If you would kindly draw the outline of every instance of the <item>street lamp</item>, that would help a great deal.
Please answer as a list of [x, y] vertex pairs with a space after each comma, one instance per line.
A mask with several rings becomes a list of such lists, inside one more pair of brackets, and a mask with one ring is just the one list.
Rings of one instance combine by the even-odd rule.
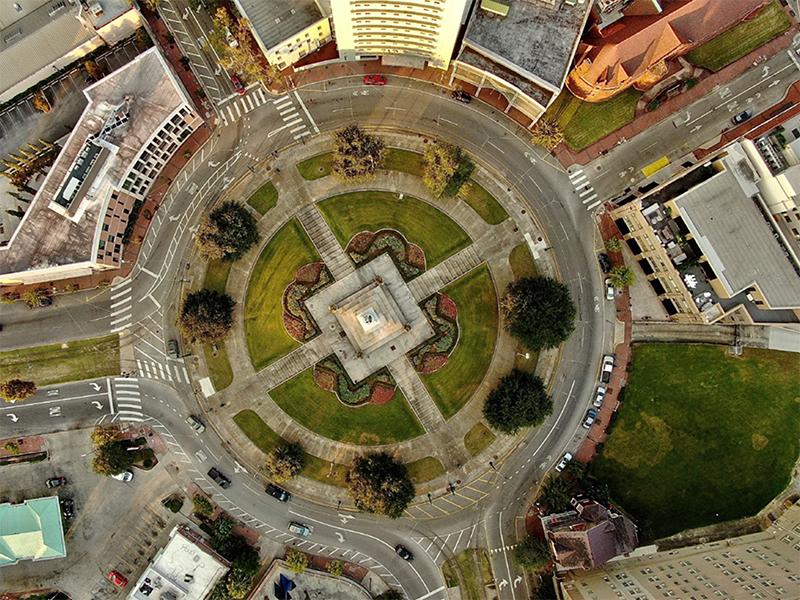
[[516, 353], [517, 356], [521, 356], [525, 359], [527, 360], [530, 359], [530, 353], [528, 352], [524, 352], [526, 353]]

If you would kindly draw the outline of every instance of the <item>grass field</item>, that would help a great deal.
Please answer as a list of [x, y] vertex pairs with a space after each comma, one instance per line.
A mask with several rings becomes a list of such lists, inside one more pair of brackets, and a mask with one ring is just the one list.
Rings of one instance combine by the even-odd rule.
[[249, 205], [262, 215], [266, 214], [267, 212], [277, 204], [278, 198], [278, 192], [274, 185], [268, 181], [255, 192], [250, 197], [247, 201], [248, 206]]
[[491, 225], [498, 224], [508, 218], [507, 212], [491, 194], [477, 182], [471, 180], [464, 186], [457, 196], [462, 199], [486, 222]]
[[421, 377], [446, 420], [454, 415], [470, 399], [483, 378], [490, 364], [497, 336], [498, 319], [497, 300], [494, 286], [488, 269], [485, 265], [467, 274], [442, 290], [455, 301], [458, 307], [459, 338], [455, 348], [445, 366], [432, 374]]
[[416, 152], [394, 148], [387, 148], [385, 154], [384, 169], [391, 170], [407, 173], [415, 176], [422, 177], [423, 173], [423, 155]]
[[225, 292], [227, 282], [233, 262], [233, 261], [214, 260], [208, 263], [203, 285], [204, 287], [221, 293]]
[[430, 268], [470, 244], [470, 238], [456, 223], [442, 212], [422, 201], [408, 196], [400, 200], [397, 195], [389, 192], [370, 191], [348, 193], [332, 197], [321, 202], [317, 205], [343, 248], [355, 234], [365, 230], [375, 231], [384, 228], [393, 228], [404, 234], [408, 240], [420, 246], [425, 252], [427, 267]]
[[332, 152], [327, 152], [307, 159], [301, 162], [296, 165], [299, 172], [302, 177], [307, 180], [315, 180], [331, 174], [331, 166]]
[[313, 369], [308, 369], [272, 390], [269, 395], [288, 415], [305, 427], [325, 437], [344, 442], [363, 445], [373, 445], [399, 442], [421, 435], [424, 431], [414, 416], [399, 388], [393, 399], [385, 405], [377, 405], [369, 404], [357, 407], [347, 407], [338, 400], [335, 395], [319, 388], [313, 379]]
[[464, 439], [465, 446], [470, 455], [474, 456], [480, 453], [492, 443], [495, 437], [491, 430], [482, 423], [478, 422], [465, 434]]
[[509, 260], [513, 274], [516, 279], [527, 277], [535, 277], [538, 273], [527, 243], [523, 243], [514, 247], [510, 253]]
[[203, 345], [204, 356], [210, 379], [216, 391], [219, 391], [229, 386], [233, 379], [233, 374], [225, 346], [225, 342], [217, 342], [218, 351], [215, 355], [210, 344]]
[[108, 336], [14, 350], [0, 353], [0, 382], [15, 378], [34, 382], [39, 387], [60, 383], [120, 374], [119, 336], [115, 334]]
[[598, 458], [592, 465], [593, 474], [609, 484], [613, 499], [632, 514], [643, 530], [639, 538], [660, 538], [685, 529], [752, 515], [758, 511], [785, 487], [800, 449], [800, 385], [797, 354], [747, 349], [741, 358], [728, 358], [723, 347], [671, 344], [654, 344], [635, 346], [632, 367], [619, 416]]
[[406, 464], [410, 478], [415, 484], [423, 483], [431, 480], [445, 473], [445, 470], [442, 464], [438, 459], [429, 456]]
[[579, 151], [599, 140], [633, 120], [637, 103], [642, 93], [632, 89], [627, 90], [604, 102], [598, 103], [583, 102], [564, 89], [547, 111], [544, 118], [556, 121], [563, 131], [565, 142], [574, 150]]
[[718, 71], [773, 39], [788, 29], [791, 25], [790, 19], [777, 0], [774, 0], [760, 11], [758, 15], [752, 19], [739, 24], [688, 53], [685, 57], [689, 62], [713, 71]]

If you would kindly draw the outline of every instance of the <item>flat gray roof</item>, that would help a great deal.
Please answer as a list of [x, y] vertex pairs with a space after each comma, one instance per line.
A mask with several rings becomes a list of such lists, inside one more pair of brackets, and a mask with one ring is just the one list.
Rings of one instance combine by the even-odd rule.
[[772, 308], [800, 308], [800, 277], [775, 236], [772, 226], [757, 205], [757, 200], [748, 195], [726, 162], [726, 169], [674, 199], [690, 232], [729, 294], [735, 295], [756, 283]]
[[532, 2], [524, 0], [508, 0], [510, 8], [506, 18], [490, 14], [480, 8], [480, 0], [476, 0], [475, 8], [463, 41], [477, 49], [483, 49], [513, 64], [534, 76], [560, 89], [571, 66], [575, 49], [592, 3], [588, 0], [582, 4], [571, 6], [559, 0], [554, 7], [549, 7], [540, 2]]
[[243, 16], [249, 20], [252, 27], [265, 47], [271, 49], [324, 17], [313, 0], [234, 0]]

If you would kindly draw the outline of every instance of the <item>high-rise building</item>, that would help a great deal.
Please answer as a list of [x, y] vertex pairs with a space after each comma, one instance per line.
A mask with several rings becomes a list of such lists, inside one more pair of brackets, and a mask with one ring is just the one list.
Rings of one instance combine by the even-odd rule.
[[331, 5], [338, 50], [342, 59], [349, 60], [382, 57], [385, 64], [421, 68], [426, 65], [446, 69], [450, 63], [461, 26], [465, 21], [471, 0], [405, 0], [401, 2], [389, 0], [332, 0]]

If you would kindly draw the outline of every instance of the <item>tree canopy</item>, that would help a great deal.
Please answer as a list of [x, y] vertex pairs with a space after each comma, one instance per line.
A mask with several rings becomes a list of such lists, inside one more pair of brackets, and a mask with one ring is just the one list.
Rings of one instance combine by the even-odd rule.
[[515, 558], [520, 565], [525, 568], [535, 570], [543, 569], [550, 561], [550, 550], [547, 543], [544, 539], [534, 536], [529, 536], [514, 548], [514, 554]]
[[444, 196], [451, 197], [456, 195], [464, 184], [468, 181], [474, 169], [474, 164], [469, 157], [461, 148], [448, 143], [439, 141], [427, 145], [423, 159], [423, 181], [436, 197]]
[[373, 453], [356, 459], [346, 478], [351, 496], [359, 509], [374, 513], [386, 515], [392, 518], [399, 518], [415, 494], [415, 488], [408, 475], [406, 467], [386, 453]]
[[615, 288], [621, 289], [633, 285], [635, 282], [635, 273], [629, 266], [623, 265], [612, 268], [609, 274], [609, 280], [611, 285]]
[[561, 512], [571, 509], [570, 502], [573, 496], [573, 486], [564, 476], [553, 475], [544, 483], [538, 497], [538, 502], [546, 507], [550, 513]]
[[505, 326], [509, 333], [518, 339], [529, 349], [536, 351], [555, 347], [568, 338], [574, 329], [574, 323], [576, 308], [571, 298], [568, 288], [562, 283], [550, 278], [542, 276], [515, 280], [509, 284], [500, 305], [505, 317]]
[[0, 396], [8, 402], [19, 402], [24, 400], [36, 393], [37, 387], [34, 382], [17, 379], [11, 379], [0, 384]]
[[489, 394], [484, 404], [483, 414], [491, 426], [507, 434], [514, 434], [521, 428], [538, 425], [552, 412], [552, 400], [547, 394], [544, 383], [538, 376], [514, 368], [509, 374], [502, 378], [498, 384]]
[[116, 475], [131, 468], [134, 461], [134, 453], [128, 450], [124, 442], [119, 440], [110, 440], [103, 443], [95, 445], [95, 453], [92, 464], [92, 468], [96, 473], [107, 476]]
[[271, 477], [275, 482], [280, 483], [296, 477], [302, 471], [305, 466], [305, 455], [302, 446], [299, 444], [286, 442], [277, 446], [267, 455], [266, 462], [266, 467]]
[[341, 179], [350, 181], [368, 179], [374, 176], [376, 170], [382, 167], [384, 159], [384, 144], [381, 139], [364, 132], [356, 125], [351, 125], [334, 132], [334, 149], [331, 167], [334, 174]]
[[375, 597], [375, 600], [404, 600], [404, 597], [402, 593], [395, 589], [390, 589]]
[[242, 203], [230, 200], [222, 203], [211, 211], [200, 225], [197, 235], [197, 241], [200, 254], [207, 260], [237, 260], [258, 241], [259, 237], [256, 220]]
[[184, 301], [178, 323], [183, 333], [193, 341], [203, 343], [217, 341], [224, 337], [232, 327], [235, 302], [229, 295], [206, 289], [202, 289], [187, 295]]

